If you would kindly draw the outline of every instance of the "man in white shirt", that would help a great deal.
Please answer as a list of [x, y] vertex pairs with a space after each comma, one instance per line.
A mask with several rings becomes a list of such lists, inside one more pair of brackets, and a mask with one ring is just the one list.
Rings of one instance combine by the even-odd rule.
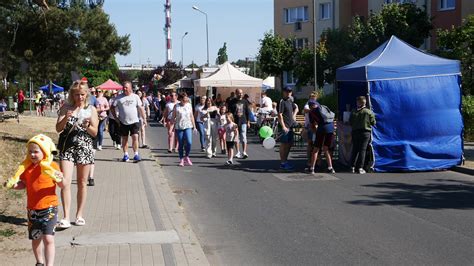
[[132, 148], [134, 152], [134, 161], [140, 161], [141, 159], [138, 152], [138, 135], [140, 127], [139, 120], [139, 114], [143, 121], [143, 125], [146, 126], [146, 117], [142, 102], [138, 95], [134, 94], [132, 91], [132, 86], [131, 82], [127, 81], [123, 85], [123, 93], [118, 96], [111, 108], [112, 115], [116, 116], [116, 107], [118, 110], [118, 118], [115, 117], [117, 121], [120, 121], [120, 128], [119, 130], [122, 137], [122, 147], [124, 154], [122, 161], [126, 162], [129, 160], [128, 149], [128, 136], [132, 136]]
[[272, 111], [272, 99], [267, 96], [266, 92], [262, 92], [261, 95], [261, 99], [260, 108], [261, 112], [265, 111], [265, 113], [268, 113]]

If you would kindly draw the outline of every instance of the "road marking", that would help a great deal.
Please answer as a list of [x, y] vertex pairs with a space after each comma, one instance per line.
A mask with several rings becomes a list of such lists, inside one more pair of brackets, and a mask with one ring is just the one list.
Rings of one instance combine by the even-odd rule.
[[273, 175], [283, 181], [330, 181], [339, 180], [338, 178], [333, 175], [329, 174], [321, 173], [310, 174], [306, 173], [275, 173]]
[[134, 232], [98, 233], [94, 234], [74, 236], [64, 236], [56, 235], [56, 246], [64, 246], [64, 247], [73, 245], [86, 246], [105, 246], [112, 245], [135, 244], [166, 244], [179, 243], [180, 240], [176, 230], [169, 230], [167, 231]]

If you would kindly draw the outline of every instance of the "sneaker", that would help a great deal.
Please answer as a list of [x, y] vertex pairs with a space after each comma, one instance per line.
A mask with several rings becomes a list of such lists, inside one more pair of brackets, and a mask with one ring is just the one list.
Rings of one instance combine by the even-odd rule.
[[226, 154], [226, 150], [221, 150], [221, 154]]
[[88, 184], [86, 185], [90, 186], [94, 186], [95, 184], [94, 179], [89, 177], [88, 180]]
[[185, 158], [185, 163], [189, 165], [190, 166], [192, 166], [193, 165], [189, 157], [187, 155]]
[[145, 144], [143, 145], [139, 148], [145, 149], [149, 148], [149, 146]]
[[244, 152], [242, 156], [242, 159], [247, 159], [249, 157], [247, 153]]
[[227, 165], [231, 165], [234, 163], [230, 160], [227, 160], [226, 163]]
[[363, 168], [359, 168], [358, 173], [361, 174], [366, 174], [366, 172]]
[[167, 150], [168, 153], [172, 153], [172, 150]]
[[235, 158], [241, 159], [242, 157], [242, 155], [239, 151], [235, 156]]
[[102, 146], [100, 144], [97, 148], [97, 150], [101, 151], [102, 150]]
[[207, 150], [205, 148], [201, 148], [201, 152], [205, 152]]
[[137, 161], [141, 161], [141, 159], [139, 155], [137, 153], [135, 156], [134, 154], [133, 160], [139, 162]]
[[355, 167], [351, 167], [351, 173], [355, 173]]
[[213, 152], [212, 157], [216, 157], [217, 156], [215, 152], [214, 154]]
[[128, 162], [129, 160], [129, 155], [125, 154], [123, 157], [122, 161], [124, 162]]
[[121, 148], [121, 144], [117, 144], [116, 146], [116, 150], [120, 150]]
[[332, 168], [328, 168], [327, 171], [327, 173], [331, 174], [335, 174], [335, 170]]
[[313, 174], [311, 173], [314, 173], [314, 168], [310, 167], [306, 167], [308, 168], [305, 168], [305, 172]]
[[184, 166], [184, 159], [180, 159], [179, 166], [182, 167]]
[[281, 163], [280, 165], [280, 169], [287, 170], [292, 170], [295, 168], [287, 162], [285, 163]]

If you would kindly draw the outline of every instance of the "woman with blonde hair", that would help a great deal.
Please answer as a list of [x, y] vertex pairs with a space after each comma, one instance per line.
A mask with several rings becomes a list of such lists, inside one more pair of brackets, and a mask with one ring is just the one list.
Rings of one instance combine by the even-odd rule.
[[77, 175], [77, 207], [75, 225], [79, 226], [86, 225], [83, 216], [87, 193], [87, 188], [86, 184], [91, 165], [94, 161], [93, 144], [93, 138], [97, 135], [99, 122], [98, 115], [96, 108], [89, 103], [90, 92], [86, 82], [75, 81], [70, 88], [67, 102], [60, 108], [56, 126], [56, 131], [61, 133], [60, 138], [64, 137], [62, 142], [58, 143], [60, 166], [64, 176], [64, 187], [61, 191], [61, 196], [64, 217], [59, 221], [58, 228], [70, 228], [71, 183], [74, 167], [76, 167]]

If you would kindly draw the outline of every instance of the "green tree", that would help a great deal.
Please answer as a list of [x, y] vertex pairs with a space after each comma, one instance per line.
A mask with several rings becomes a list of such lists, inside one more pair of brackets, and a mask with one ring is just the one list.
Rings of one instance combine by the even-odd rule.
[[225, 41], [223, 46], [218, 50], [218, 54], [216, 60], [216, 64], [220, 65], [228, 61], [227, 48]]
[[[293, 70], [294, 64], [294, 60], [296, 52], [292, 39], [286, 39], [280, 36], [276, 35], [276, 36], [271, 32], [266, 32], [263, 38], [260, 42], [261, 45], [258, 56], [258, 60], [261, 68], [263, 72], [269, 75], [277, 76], [281, 76], [283, 71], [288, 71]], [[283, 85], [283, 79], [281, 79], [282, 87]]]
[[448, 30], [438, 30], [438, 42], [439, 54], [445, 57], [456, 59], [461, 61], [463, 95], [474, 95], [474, 22], [474, 14], [467, 17], [462, 26]]
[[[425, 39], [429, 36], [429, 32], [433, 27], [430, 18], [425, 11], [412, 4], [392, 4], [384, 5], [383, 9], [377, 14], [371, 13], [365, 21], [360, 17], [355, 17], [350, 25], [346, 28], [334, 29], [327, 29], [321, 36], [316, 49], [318, 85], [320, 88], [325, 82], [334, 83], [336, 74], [336, 70], [340, 67], [353, 62], [367, 55], [387, 40], [393, 35], [395, 35], [413, 46], [418, 47], [422, 45]], [[298, 85], [303, 85], [312, 82], [314, 85], [314, 54], [312, 49], [303, 49], [296, 52], [294, 72], [298, 80]]]
[[0, 69], [7, 73], [13, 71], [7, 67], [17, 68], [21, 64], [25, 65], [29, 76], [34, 77], [36, 81], [42, 83], [49, 80], [66, 80], [72, 71], [80, 72], [83, 67], [87, 66], [95, 70], [101, 70], [99, 66], [108, 64], [115, 54], [125, 55], [130, 52], [129, 36], [118, 36], [114, 26], [110, 24], [108, 15], [100, 8], [90, 8], [90, 6], [71, 5], [66, 8], [58, 7], [57, 1], [48, 1], [49, 9], [44, 9], [36, 5], [30, 5], [29, 0], [6, 0], [0, 4], [0, 40]]
[[[244, 67], [248, 69], [248, 73], [247, 74], [263, 79], [267, 77], [268, 75], [263, 74], [258, 59], [253, 59], [247, 58], [244, 60], [245, 59], [240, 59], [236, 61], [231, 63], [232, 65], [236, 65], [240, 67]], [[255, 76], [254, 74], [255, 71]]]

